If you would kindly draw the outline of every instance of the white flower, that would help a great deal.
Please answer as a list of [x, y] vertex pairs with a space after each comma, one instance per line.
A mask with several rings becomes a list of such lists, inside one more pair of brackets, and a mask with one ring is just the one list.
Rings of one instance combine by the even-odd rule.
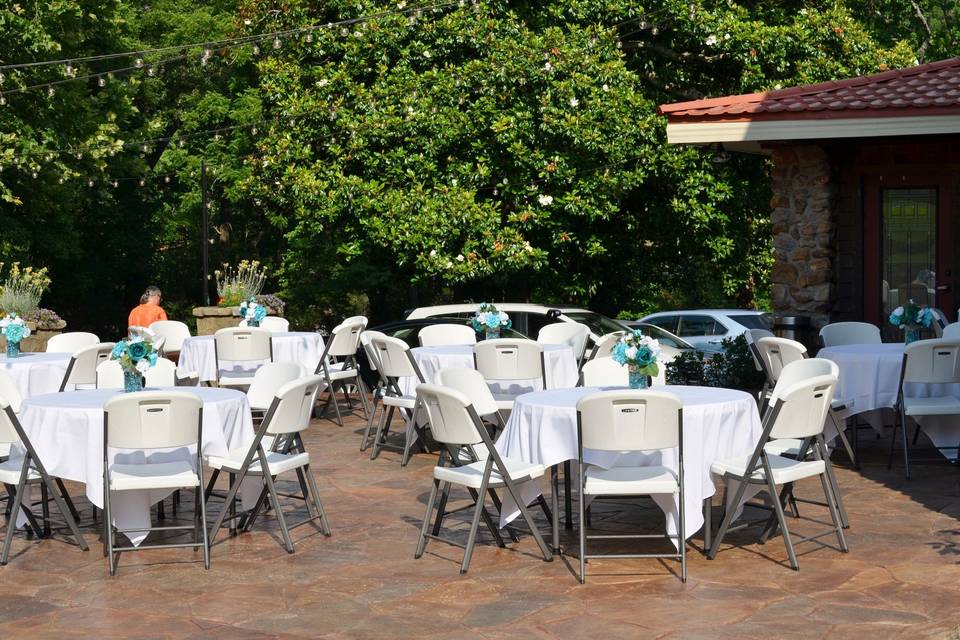
[[137, 370], [142, 374], [146, 373], [150, 368], [150, 364], [148, 358], [142, 358], [135, 365]]
[[602, 90], [605, 92], [609, 91], [609, 87], [606, 83], [602, 85]]
[[550, 61], [546, 62], [543, 68], [546, 71], [552, 71], [553, 68], [550, 62], [548, 62]]
[[904, 309], [902, 306], [898, 306], [892, 313], [892, 315], [901, 316], [904, 314]]
[[633, 346], [629, 346], [625, 351], [625, 355], [628, 360], [634, 360], [637, 355], [637, 347]]
[[144, 339], [142, 335], [139, 334], [134, 336], [129, 340], [129, 344], [134, 344], [142, 342], [144, 342]]
[[432, 57], [430, 50], [424, 50], [423, 55], [424, 58], [429, 59]]
[[434, 257], [436, 254], [437, 253], [435, 249], [432, 249], [429, 254], [430, 257]]
[[404, 9], [406, 6], [406, 2], [402, 0], [396, 4], [398, 10], [400, 10]]
[[529, 253], [533, 252], [533, 248], [529, 241], [525, 241], [524, 244], [524, 250]]
[[324, 78], [316, 82], [316, 86], [319, 87], [323, 87], [329, 84], [329, 80], [326, 78]]
[[463, 262], [465, 258], [464, 257], [461, 253], [456, 256], [456, 260], [459, 262]]
[[569, 103], [571, 107], [576, 108], [579, 104], [579, 100], [575, 97], [574, 97], [570, 99]]
[[553, 203], [553, 197], [549, 195], [541, 195], [538, 197], [538, 201], [541, 206], [547, 206]]
[[713, 46], [717, 44], [717, 38], [715, 35], [711, 35], [706, 39], [705, 43], [709, 46]]

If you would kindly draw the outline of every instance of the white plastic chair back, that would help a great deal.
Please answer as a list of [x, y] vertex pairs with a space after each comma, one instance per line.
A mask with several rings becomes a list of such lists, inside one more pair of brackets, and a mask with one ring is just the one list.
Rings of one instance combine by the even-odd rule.
[[584, 364], [582, 370], [583, 386], [590, 387], [625, 386], [629, 385], [629, 372], [627, 366], [619, 364], [610, 357], [595, 357]]
[[419, 373], [411, 358], [409, 347], [403, 340], [387, 336], [373, 338], [371, 342], [377, 358], [379, 369], [384, 376], [391, 378], [413, 377], [419, 379]]
[[477, 370], [488, 380], [506, 381], [515, 380], [544, 379], [543, 352], [543, 345], [530, 340], [500, 339], [480, 341], [474, 348]]
[[956, 322], [947, 325], [944, 327], [941, 338], [947, 340], [960, 340], [960, 322]]
[[597, 339], [591, 357], [594, 358], [605, 358], [610, 356], [614, 347], [621, 337], [627, 333], [624, 331], [619, 331], [605, 334]]
[[[265, 329], [270, 331], [273, 333], [284, 333], [289, 331], [289, 322], [287, 319], [277, 316], [266, 316], [260, 323], [259, 328]], [[242, 319], [238, 326], [241, 327], [248, 327], [247, 319]]]
[[266, 329], [255, 328], [228, 327], [217, 331], [214, 336], [217, 360], [238, 361], [261, 361], [270, 360], [272, 356], [271, 339], [272, 333]]
[[540, 329], [536, 341], [541, 344], [555, 344], [566, 345], [572, 348], [575, 360], [579, 362], [583, 356], [590, 333], [590, 328], [583, 324], [572, 322], [559, 322], [546, 325]]
[[427, 412], [433, 438], [439, 443], [454, 445], [474, 445], [483, 441], [468, 410], [471, 405], [470, 399], [458, 390], [438, 385], [421, 384], [416, 387], [417, 396]]
[[577, 408], [581, 429], [583, 449], [609, 451], [638, 451], [671, 448], [679, 446], [681, 436], [680, 432], [682, 403], [678, 397], [668, 392], [644, 390], [618, 390], [614, 391], [603, 391], [588, 395], [578, 401]]
[[748, 329], [744, 334], [746, 340], [757, 371], [766, 372], [757, 344], [758, 339], [769, 337], [776, 337], [772, 332], [764, 329]]
[[352, 316], [345, 319], [341, 324], [358, 324], [362, 325], [362, 329], [366, 329], [368, 325], [368, 318], [359, 314], [358, 316]]
[[97, 380], [97, 368], [99, 364], [109, 359], [115, 343], [99, 343], [79, 349], [74, 353], [68, 366], [68, 372], [61, 386], [62, 391], [67, 384], [96, 386]]
[[378, 355], [372, 344], [372, 340], [375, 338], [388, 337], [384, 333], [377, 331], [368, 331], [366, 330], [361, 333], [360, 340], [362, 346], [366, 354], [369, 367], [373, 371], [379, 371], [378, 360]]
[[121, 366], [118, 361], [110, 360], [105, 360], [97, 365], [96, 370], [96, 389], [124, 389], [124, 374]]
[[960, 383], [960, 341], [956, 340], [920, 340], [907, 345], [904, 351], [906, 361], [903, 378], [904, 382], [935, 384]]
[[97, 335], [87, 332], [68, 332], [52, 336], [47, 343], [46, 352], [53, 352], [74, 353], [83, 348], [89, 346], [99, 343], [100, 339]]
[[22, 396], [16, 383], [11, 375], [4, 370], [0, 369], [0, 411], [5, 405], [1, 404], [5, 401], [7, 405], [11, 407], [15, 413], [19, 412], [22, 402]]
[[820, 337], [825, 347], [853, 344], [880, 344], [882, 340], [879, 328], [869, 323], [861, 322], [839, 322], [826, 325], [820, 331]]
[[104, 406], [107, 447], [126, 449], [150, 449], [183, 447], [197, 444], [203, 403], [197, 395], [188, 392], [168, 391], [146, 391], [128, 394], [119, 394], [109, 399]]
[[940, 338], [943, 337], [943, 330], [949, 323], [945, 313], [941, 309], [934, 307], [930, 307], [934, 318], [932, 325], [936, 338]]
[[159, 353], [163, 353], [166, 345], [165, 337], [161, 336], [154, 336], [151, 340], [154, 350]]
[[806, 347], [797, 341], [775, 337], [765, 337], [757, 341], [757, 346], [770, 383], [775, 385], [784, 367], [789, 363], [804, 359], [807, 353]]
[[158, 338], [162, 337], [164, 340], [164, 349], [169, 352], [177, 352], [181, 351], [183, 341], [191, 336], [188, 326], [183, 322], [167, 320], [165, 321], [158, 321], [151, 323], [149, 328]]
[[176, 386], [177, 378], [177, 366], [171, 361], [165, 358], [158, 358], [156, 364], [145, 372], [144, 377], [146, 387], [171, 387]]
[[479, 416], [488, 416], [498, 412], [497, 402], [482, 374], [474, 369], [454, 367], [440, 370], [436, 375], [436, 383], [445, 387], [457, 390], [467, 397]]
[[357, 321], [349, 322], [345, 321], [333, 329], [327, 345], [327, 355], [333, 357], [346, 357], [354, 355], [359, 347], [359, 343], [360, 335], [364, 329], [364, 323]]
[[423, 327], [418, 334], [420, 345], [424, 347], [451, 345], [472, 345], [477, 343], [476, 334], [472, 327], [464, 325], [448, 324], [436, 324]]
[[252, 409], [266, 410], [280, 389], [285, 385], [301, 378], [306, 377], [307, 373], [301, 365], [288, 362], [267, 363], [256, 370], [253, 380], [247, 391], [248, 402]]
[[323, 382], [323, 377], [316, 375], [310, 375], [283, 385], [277, 392], [268, 412], [266, 433], [272, 435], [279, 435], [300, 432], [309, 427], [311, 417], [317, 394]]
[[[778, 408], [770, 434], [771, 439], [791, 438], [798, 439], [808, 438], [822, 433], [827, 416], [830, 409], [837, 380], [837, 375], [819, 375], [800, 380], [789, 386], [778, 386], [775, 392], [775, 399], [771, 401], [771, 407]], [[793, 362], [787, 367], [802, 366], [802, 362]]]

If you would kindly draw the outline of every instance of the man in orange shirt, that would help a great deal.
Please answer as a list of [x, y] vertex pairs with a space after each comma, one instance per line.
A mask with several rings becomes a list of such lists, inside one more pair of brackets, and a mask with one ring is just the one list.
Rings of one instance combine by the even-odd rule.
[[164, 310], [160, 307], [161, 293], [160, 289], [155, 286], [149, 286], [141, 297], [140, 304], [130, 312], [128, 320], [128, 326], [148, 327], [154, 322], [168, 319]]

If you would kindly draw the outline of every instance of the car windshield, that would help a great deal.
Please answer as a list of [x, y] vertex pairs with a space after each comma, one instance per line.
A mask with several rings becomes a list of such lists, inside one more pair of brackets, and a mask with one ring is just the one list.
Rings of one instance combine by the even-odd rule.
[[769, 314], [742, 314], [734, 315], [732, 314], [727, 317], [749, 329], [764, 329], [769, 330], [771, 326], [771, 320]]
[[576, 322], [581, 323], [589, 327], [592, 332], [598, 335], [602, 335], [619, 331], [628, 330], [628, 327], [615, 320], [594, 312], [574, 311], [563, 313], [569, 318]]

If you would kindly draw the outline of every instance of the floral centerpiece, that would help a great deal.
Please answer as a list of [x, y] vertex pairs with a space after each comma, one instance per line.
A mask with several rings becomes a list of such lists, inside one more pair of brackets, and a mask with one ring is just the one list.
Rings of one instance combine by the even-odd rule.
[[31, 332], [25, 321], [15, 313], [11, 313], [0, 320], [0, 329], [6, 339], [6, 349], [7, 357], [17, 357], [20, 352], [20, 341], [24, 338], [29, 336]]
[[905, 305], [897, 307], [889, 316], [889, 322], [905, 331], [905, 343], [908, 344], [920, 339], [920, 328], [929, 328], [932, 324], [934, 320], [933, 310], [928, 307], [916, 305], [911, 298]]
[[484, 332], [486, 339], [495, 339], [500, 337], [501, 330], [511, 328], [512, 322], [507, 313], [497, 310], [493, 304], [481, 303], [475, 316], [471, 319], [470, 324], [477, 333]]
[[225, 262], [222, 270], [216, 270], [215, 273], [218, 296], [218, 305], [226, 307], [232, 307], [261, 293], [266, 279], [266, 269], [262, 267], [259, 261], [242, 260], [235, 268]]
[[151, 341], [142, 335], [137, 335], [117, 342], [111, 354], [111, 359], [119, 362], [124, 374], [124, 388], [125, 392], [139, 391], [143, 390], [143, 374], [157, 363], [158, 355]]
[[240, 316], [246, 320], [246, 326], [251, 327], [259, 327], [261, 323], [267, 315], [267, 308], [263, 305], [258, 303], [254, 296], [242, 302], [239, 307]]
[[648, 336], [644, 336], [639, 329], [624, 335], [615, 345], [610, 356], [619, 364], [628, 366], [629, 376], [629, 385], [631, 389], [642, 389], [647, 387], [647, 376], [656, 376], [659, 372], [658, 360], [661, 353], [661, 349], [658, 341]]

